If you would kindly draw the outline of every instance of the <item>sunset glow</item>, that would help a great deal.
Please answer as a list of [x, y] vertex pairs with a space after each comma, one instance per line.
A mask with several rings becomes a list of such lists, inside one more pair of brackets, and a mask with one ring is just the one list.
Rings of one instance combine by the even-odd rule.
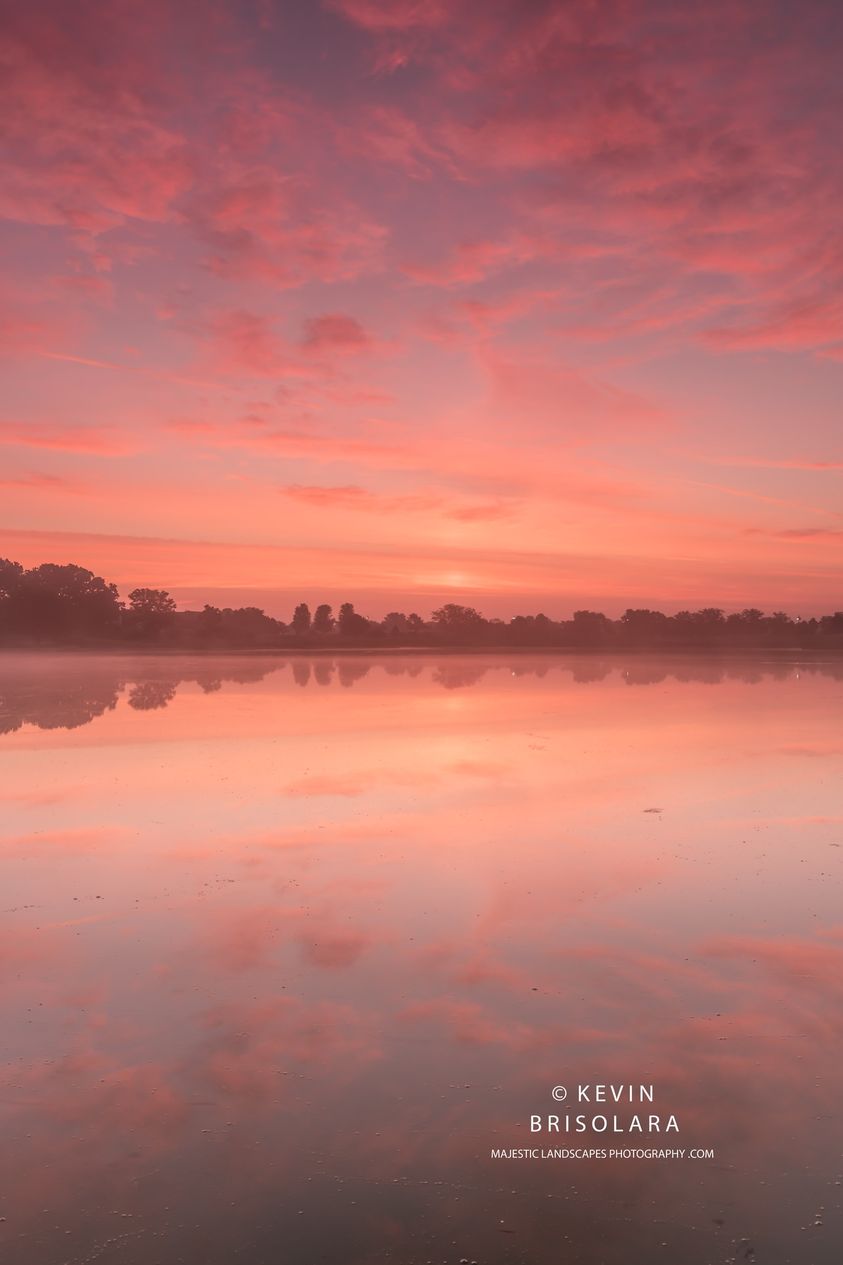
[[464, 599], [491, 617], [540, 610], [557, 619], [583, 604], [615, 614], [628, 605], [782, 608], [805, 616], [836, 608], [843, 538], [843, 328], [839, 137], [842, 10], [823, 1], [689, 5], [657, 0], [321, 0], [155, 0], [65, 5], [49, 1], [8, 10], [3, 35], [2, 344], [5, 387], [0, 413], [1, 554], [25, 564], [76, 562], [119, 584], [167, 587], [182, 606], [255, 604], [287, 620], [296, 601], [354, 602], [371, 617]]

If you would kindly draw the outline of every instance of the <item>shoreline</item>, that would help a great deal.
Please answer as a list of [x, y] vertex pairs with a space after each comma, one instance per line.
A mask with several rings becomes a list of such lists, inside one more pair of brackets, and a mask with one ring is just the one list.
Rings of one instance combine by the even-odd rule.
[[658, 657], [704, 656], [714, 658], [782, 659], [796, 657], [811, 660], [827, 658], [832, 662], [843, 658], [843, 646], [826, 647], [714, 646], [514, 646], [407, 645], [397, 646], [371, 645], [264, 647], [247, 647], [135, 646], [113, 643], [102, 645], [35, 645], [31, 644], [0, 645], [0, 655], [24, 653], [54, 655], [158, 657], [163, 658], [182, 656], [212, 657], [231, 656], [258, 658], [275, 658], [350, 655], [394, 657], [401, 656], [461, 655], [474, 656], [510, 655], [603, 657], [607, 656]]

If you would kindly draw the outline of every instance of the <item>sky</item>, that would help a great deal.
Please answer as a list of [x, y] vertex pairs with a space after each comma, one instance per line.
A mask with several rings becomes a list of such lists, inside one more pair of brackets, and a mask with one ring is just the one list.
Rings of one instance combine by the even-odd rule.
[[0, 553], [25, 563], [78, 562], [120, 585], [167, 587], [183, 606], [255, 604], [284, 619], [298, 600], [353, 603], [371, 617], [462, 601], [500, 618], [540, 610], [558, 619], [583, 606], [616, 614], [628, 606], [760, 608], [809, 615], [840, 608], [843, 543], [843, 248], [840, 237], [843, 10], [835, 0], [713, 0], [703, 6], [640, 0], [86, 0], [75, 4], [5, 5], [0, 75], [0, 332]]

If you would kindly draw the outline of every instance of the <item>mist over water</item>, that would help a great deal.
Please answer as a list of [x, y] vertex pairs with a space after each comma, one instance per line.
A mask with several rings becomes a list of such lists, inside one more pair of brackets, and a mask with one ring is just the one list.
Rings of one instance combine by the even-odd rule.
[[[839, 1261], [843, 1007], [843, 807], [841, 796], [843, 665], [784, 656], [761, 662], [687, 656], [393, 654], [304, 656], [0, 655], [0, 989], [3, 1015], [0, 1111], [0, 1248], [15, 1265], [155, 1265], [452, 1263], [632, 1265], [666, 1262], [830, 1265]], [[577, 1115], [577, 1085], [654, 1086], [653, 1104], [588, 1104], [588, 1115], [675, 1114], [679, 1134], [530, 1133], [531, 1114]], [[683, 1147], [681, 1159], [491, 1159], [493, 1148]], [[713, 1149], [713, 1159], [688, 1159], [691, 1148]], [[552, 1099], [561, 1084], [575, 1100]]]

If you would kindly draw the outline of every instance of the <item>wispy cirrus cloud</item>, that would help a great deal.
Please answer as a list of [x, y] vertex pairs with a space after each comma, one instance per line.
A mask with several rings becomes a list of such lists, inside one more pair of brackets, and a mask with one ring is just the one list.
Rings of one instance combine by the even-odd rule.
[[431, 513], [462, 522], [485, 522], [509, 518], [515, 513], [515, 505], [499, 502], [495, 503], [457, 504], [450, 503], [440, 494], [423, 493], [399, 495], [382, 495], [357, 485], [323, 486], [290, 485], [279, 489], [283, 495], [302, 504], [319, 508], [332, 508], [390, 515], [407, 512]]
[[801, 542], [832, 542], [843, 540], [843, 527], [837, 528], [824, 526], [808, 525], [810, 526], [773, 529], [751, 528], [746, 529], [747, 533], [753, 535], [765, 535], [782, 541]]
[[39, 491], [57, 493], [81, 494], [90, 491], [89, 485], [58, 475], [35, 471], [31, 471], [16, 475], [0, 476], [0, 486], [10, 490]]
[[143, 443], [135, 436], [112, 427], [69, 425], [65, 423], [38, 423], [7, 421], [0, 420], [0, 444], [4, 445], [101, 456], [120, 456], [136, 453]]
[[795, 456], [782, 458], [761, 456], [707, 455], [699, 458], [707, 463], [728, 466], [755, 468], [762, 469], [831, 472], [843, 470], [843, 459], [834, 459], [826, 460]]

